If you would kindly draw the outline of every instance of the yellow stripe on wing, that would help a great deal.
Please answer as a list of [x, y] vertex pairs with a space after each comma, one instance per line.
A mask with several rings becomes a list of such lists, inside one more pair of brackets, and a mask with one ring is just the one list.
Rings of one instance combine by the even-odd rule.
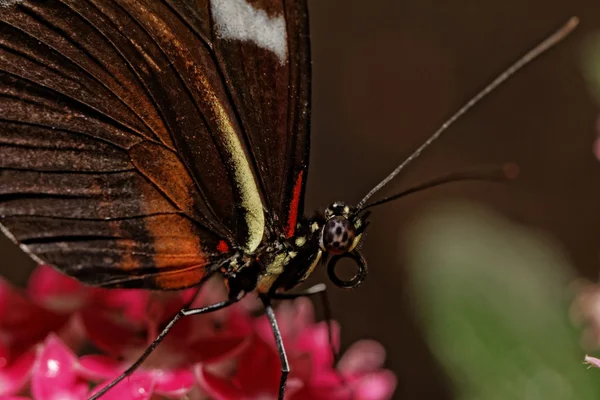
[[235, 183], [241, 195], [241, 205], [245, 210], [245, 220], [248, 227], [248, 236], [244, 247], [246, 251], [252, 253], [260, 244], [263, 238], [265, 221], [264, 216], [263, 206], [255, 180], [241, 143], [237, 134], [229, 119], [229, 117], [221, 104], [215, 97], [211, 104], [215, 105], [215, 110], [218, 117], [218, 124], [222, 133], [226, 150], [230, 159], [233, 164], [234, 177]]

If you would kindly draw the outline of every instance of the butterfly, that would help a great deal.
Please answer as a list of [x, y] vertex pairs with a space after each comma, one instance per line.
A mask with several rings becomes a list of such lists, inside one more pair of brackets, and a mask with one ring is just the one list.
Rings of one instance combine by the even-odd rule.
[[[251, 292], [258, 292], [271, 324], [283, 367], [278, 396], [283, 400], [289, 367], [271, 300], [323, 293], [323, 284], [297, 294], [287, 293], [307, 279], [318, 266], [326, 264], [329, 278], [337, 287], [354, 288], [367, 277], [367, 263], [358, 249], [368, 224], [369, 209], [411, 192], [405, 191], [373, 203], [367, 201], [396, 176], [458, 118], [500, 83], [567, 34], [578, 23], [574, 19], [521, 59], [470, 101], [354, 207], [338, 201], [311, 217], [304, 217], [303, 202], [309, 163], [310, 93], [311, 64], [307, 0], [4, 0], [0, 2], [0, 229], [38, 263], [48, 264], [86, 284], [108, 288], [174, 290], [198, 286], [215, 274], [221, 275], [229, 290], [228, 300], [200, 309], [182, 309], [171, 321], [137, 362], [94, 397], [99, 397], [138, 367], [180, 318], [225, 308]], [[336, 274], [336, 264], [347, 257], [356, 263], [356, 274], [348, 280]], [[450, 175], [422, 187], [458, 180], [481, 178], [481, 174]]]

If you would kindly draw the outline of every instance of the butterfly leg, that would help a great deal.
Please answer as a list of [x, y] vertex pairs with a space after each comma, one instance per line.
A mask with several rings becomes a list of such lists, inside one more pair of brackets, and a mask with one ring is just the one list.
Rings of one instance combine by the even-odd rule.
[[281, 363], [281, 374], [279, 390], [278, 400], [283, 400], [284, 398], [287, 379], [290, 369], [282, 338], [273, 309], [270, 302], [270, 298], [266, 296], [261, 296], [261, 299], [265, 307], [266, 313], [270, 323], [274, 336]]
[[[321, 301], [325, 318], [327, 322], [328, 334], [328, 339], [333, 358], [333, 363], [334, 367], [339, 363], [340, 354], [334, 343], [333, 338], [332, 326], [333, 318], [332, 311], [326, 289], [326, 285], [322, 283], [311, 286], [306, 290], [299, 293], [271, 293], [270, 298], [278, 300], [292, 300], [301, 297], [306, 297], [318, 295]], [[343, 376], [340, 376], [341, 381], [345, 388], [354, 396], [354, 395], [346, 380]]]
[[202, 308], [190, 309], [184, 308], [177, 313], [148, 347], [140, 357], [136, 360], [134, 364], [125, 371], [101, 390], [90, 398], [89, 400], [95, 400], [99, 398], [124, 379], [133, 373], [146, 359], [160, 343], [168, 333], [181, 318], [193, 315], [208, 313], [225, 308], [236, 302], [238, 300], [228, 300], [213, 304]]
[[299, 293], [274, 293], [269, 296], [273, 299], [282, 300], [292, 300], [300, 297], [319, 296], [322, 305], [325, 321], [327, 321], [328, 335], [329, 342], [334, 361], [334, 366], [339, 360], [339, 352], [334, 344], [333, 337], [332, 326], [333, 318], [332, 311], [326, 289], [326, 285], [322, 283], [310, 287], [306, 290]]

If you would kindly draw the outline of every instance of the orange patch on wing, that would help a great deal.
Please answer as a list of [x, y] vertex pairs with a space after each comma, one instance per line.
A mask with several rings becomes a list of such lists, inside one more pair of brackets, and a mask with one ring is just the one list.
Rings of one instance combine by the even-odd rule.
[[118, 268], [122, 270], [134, 270], [140, 268], [139, 262], [133, 257], [133, 253], [134, 249], [130, 241], [120, 241], [119, 244], [119, 249], [122, 253], [122, 255], [118, 261]]
[[191, 266], [187, 268], [173, 271], [168, 271], [158, 274], [153, 278], [157, 289], [172, 290], [183, 289], [195, 286], [203, 282], [203, 281], [207, 276], [206, 264], [201, 264], [199, 265]]
[[304, 171], [300, 171], [298, 176], [293, 190], [293, 194], [288, 213], [288, 217], [286, 233], [286, 237], [290, 238], [294, 235], [297, 221], [300, 202], [300, 197], [302, 193], [302, 187]]
[[[152, 218], [146, 221], [146, 229], [152, 236], [155, 253], [153, 259], [155, 267], [159, 269], [154, 278], [156, 287], [162, 289], [181, 289], [200, 284], [206, 275], [206, 267], [210, 262], [203, 250], [198, 235], [190, 221], [180, 216], [164, 216], [157, 218]], [[164, 272], [159, 271], [164, 268]]]
[[[171, 206], [154, 186], [143, 180], [133, 182], [132, 189], [137, 194], [136, 200], [141, 215], [150, 215], [161, 211], [168, 214], [149, 216], [140, 219], [140, 226], [136, 226], [134, 222], [124, 221], [110, 221], [110, 228], [124, 239], [116, 241], [121, 255], [115, 268], [125, 273], [129, 280], [139, 279], [144, 282], [142, 287], [150, 289], [182, 289], [202, 283], [207, 274], [207, 269], [212, 261], [203, 248], [199, 228], [187, 218], [177, 213], [177, 209]], [[188, 193], [193, 184], [186, 171], [181, 170], [181, 164], [169, 158], [170, 154], [160, 147], [152, 144], [148, 146], [138, 146], [132, 152], [138, 163], [151, 179], [164, 184], [161, 187], [166, 195], [177, 200], [177, 206], [186, 211], [192, 210], [194, 204]], [[151, 150], [163, 151], [162, 157], [166, 159], [166, 163], [152, 163]], [[214, 243], [210, 244], [209, 248], [214, 249]]]
[[[129, 150], [129, 154], [135, 167], [148, 179], [154, 183], [180, 210], [194, 217], [197, 213], [194, 208], [195, 200], [191, 195], [194, 191], [195, 185], [187, 170], [175, 154], [161, 146], [150, 142], [142, 142]], [[151, 198], [156, 196], [156, 192], [143, 193]], [[155, 191], [153, 186], [150, 190]]]
[[[210, 262], [203, 249], [197, 229], [189, 219], [177, 214], [148, 217], [144, 219], [144, 228], [148, 235], [148, 240], [152, 243], [153, 255], [153, 266], [158, 270], [153, 277], [154, 284], [152, 288], [170, 290], [187, 288], [201, 283], [207, 274], [206, 268]], [[151, 211], [152, 207], [142, 200], [151, 198], [150, 193], [142, 193], [140, 207], [144, 211]], [[178, 184], [170, 181], [172, 191], [183, 190], [189, 183], [184, 180]], [[192, 207], [189, 203], [185, 207]], [[143, 209], [148, 206], [148, 210]]]

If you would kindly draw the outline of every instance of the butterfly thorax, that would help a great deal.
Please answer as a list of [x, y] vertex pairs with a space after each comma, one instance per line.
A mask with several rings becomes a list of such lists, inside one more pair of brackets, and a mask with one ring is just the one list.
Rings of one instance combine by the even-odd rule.
[[353, 251], [360, 241], [362, 233], [367, 224], [364, 216], [357, 216], [351, 212], [350, 208], [344, 204], [338, 202], [329, 207], [324, 213], [318, 213], [312, 218], [303, 219], [298, 222], [294, 235], [289, 238], [283, 236], [267, 241], [252, 254], [239, 254], [231, 260], [227, 266], [222, 270], [227, 280], [231, 297], [238, 297], [242, 294], [255, 290], [263, 294], [289, 290], [303, 282], [312, 274], [318, 265], [327, 261], [329, 255], [340, 256]]

